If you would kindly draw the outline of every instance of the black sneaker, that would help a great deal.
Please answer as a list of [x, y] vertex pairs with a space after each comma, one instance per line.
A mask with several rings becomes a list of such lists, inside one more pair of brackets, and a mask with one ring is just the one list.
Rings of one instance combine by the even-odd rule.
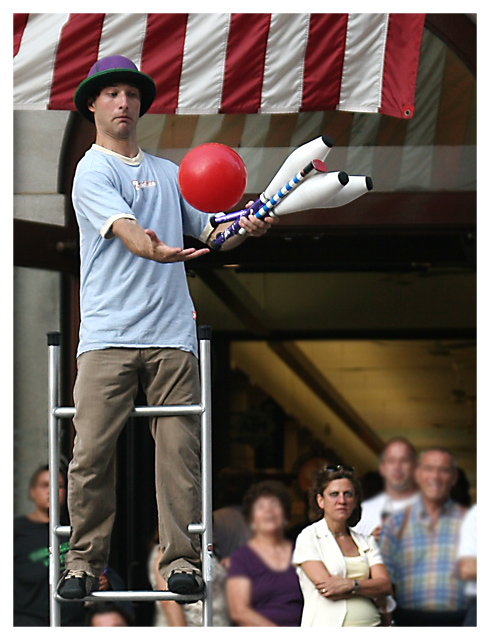
[[99, 589], [99, 582], [98, 578], [92, 576], [81, 570], [75, 570], [67, 569], [62, 575], [57, 588], [59, 594], [62, 598], [69, 599], [83, 599], [90, 593]]
[[198, 595], [204, 593], [204, 583], [202, 577], [197, 571], [187, 570], [174, 570], [170, 575], [168, 581], [168, 587], [169, 591], [182, 595]]

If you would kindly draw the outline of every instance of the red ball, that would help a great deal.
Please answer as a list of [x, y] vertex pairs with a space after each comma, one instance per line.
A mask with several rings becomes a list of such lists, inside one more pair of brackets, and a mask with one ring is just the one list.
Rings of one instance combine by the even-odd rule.
[[205, 143], [194, 148], [187, 153], [180, 164], [178, 174], [178, 184], [183, 197], [190, 204], [199, 210], [211, 213], [215, 213], [228, 210], [235, 206], [244, 194], [247, 180], [247, 173], [243, 160], [234, 150], [227, 146], [219, 143]]

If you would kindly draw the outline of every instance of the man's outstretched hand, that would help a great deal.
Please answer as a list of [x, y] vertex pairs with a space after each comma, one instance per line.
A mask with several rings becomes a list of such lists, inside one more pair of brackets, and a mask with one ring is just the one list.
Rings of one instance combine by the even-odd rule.
[[208, 248], [200, 249], [193, 248], [183, 249], [179, 247], [170, 247], [161, 241], [153, 230], [149, 229], [145, 229], [145, 233], [150, 240], [150, 248], [148, 258], [161, 263], [172, 263], [186, 261], [197, 258], [209, 252]]
[[178, 247], [171, 247], [162, 242], [154, 231], [150, 229], [144, 229], [138, 224], [136, 220], [121, 218], [114, 222], [112, 228], [113, 234], [120, 239], [129, 251], [138, 256], [147, 259], [153, 260], [160, 263], [173, 263], [185, 261], [199, 257], [207, 253], [210, 250], [206, 248], [197, 250], [193, 248], [185, 249]]

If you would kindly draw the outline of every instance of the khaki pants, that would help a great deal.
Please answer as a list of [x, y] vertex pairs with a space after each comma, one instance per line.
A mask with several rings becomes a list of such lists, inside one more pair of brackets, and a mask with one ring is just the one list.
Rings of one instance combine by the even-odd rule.
[[[98, 577], [107, 564], [115, 512], [115, 461], [116, 441], [133, 407], [140, 379], [150, 406], [200, 404], [198, 361], [193, 354], [177, 349], [147, 349], [111, 348], [103, 350], [85, 352], [78, 358], [78, 372], [74, 391], [75, 409], [74, 422], [76, 433], [73, 455], [68, 474], [68, 505], [72, 529], [69, 552], [66, 557], [66, 568], [81, 570]], [[198, 534], [189, 535], [187, 524], [200, 521], [200, 416], [152, 417], [150, 427], [155, 443], [155, 469], [159, 532], [162, 555], [159, 569], [165, 581], [174, 568], [200, 568], [200, 543]]]

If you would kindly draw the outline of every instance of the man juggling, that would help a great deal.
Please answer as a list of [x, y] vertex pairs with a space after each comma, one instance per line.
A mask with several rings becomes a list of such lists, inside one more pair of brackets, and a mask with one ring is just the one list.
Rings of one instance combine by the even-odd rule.
[[[149, 405], [180, 405], [200, 402], [195, 312], [186, 281], [184, 262], [204, 255], [209, 249], [183, 249], [183, 235], [189, 235], [209, 244], [227, 225], [211, 225], [211, 214], [197, 210], [185, 201], [178, 189], [178, 167], [170, 161], [143, 153], [136, 141], [137, 120], [149, 109], [157, 93], [154, 81], [124, 56], [108, 56], [97, 61], [76, 91], [74, 101], [78, 111], [96, 126], [96, 141], [77, 165], [72, 197], [80, 233], [81, 278], [80, 295], [81, 322], [77, 358], [77, 376], [74, 390], [76, 438], [68, 476], [68, 502], [72, 530], [66, 568], [57, 588], [61, 598], [80, 599], [98, 588], [98, 578], [107, 563], [115, 511], [115, 444], [133, 406], [140, 380]], [[161, 556], [159, 569], [170, 591], [181, 594], [200, 594], [204, 588], [200, 567], [199, 535], [188, 533], [187, 525], [200, 519], [200, 425], [198, 416], [153, 417], [150, 428], [155, 441], [155, 470]], [[270, 226], [271, 219], [244, 218], [241, 224], [246, 233], [233, 239], [226, 248], [232, 248], [249, 236], [261, 236]]]

